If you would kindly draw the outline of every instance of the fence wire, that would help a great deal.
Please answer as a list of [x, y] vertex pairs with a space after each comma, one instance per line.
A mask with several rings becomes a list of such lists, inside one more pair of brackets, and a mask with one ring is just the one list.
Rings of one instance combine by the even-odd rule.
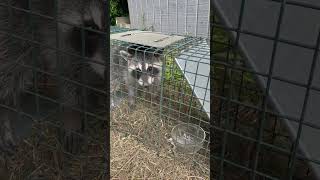
[[90, 52], [92, 45], [92, 38], [96, 41], [104, 40], [101, 52], [103, 56], [108, 57], [107, 48], [110, 41], [106, 37], [108, 30], [104, 23], [98, 25], [87, 21], [87, 17], [81, 16], [86, 14], [88, 5], [94, 7], [96, 12], [100, 12], [103, 18], [100, 22], [108, 23], [108, 16], [105, 12], [109, 5], [101, 1], [66, 1], [52, 0], [44, 2], [1, 0], [0, 5], [0, 107], [2, 125], [9, 122], [12, 128], [11, 132], [15, 139], [15, 148], [8, 148], [7, 130], [1, 129], [1, 179], [107, 179], [108, 167], [106, 154], [107, 140], [106, 130], [108, 126], [107, 117], [109, 107], [107, 102], [108, 82], [103, 77], [98, 75], [89, 68], [89, 62], [97, 63], [102, 67], [106, 64], [105, 57], [96, 62]]
[[[275, 25], [274, 31], [267, 31], [268, 28], [260, 28], [259, 33], [256, 27], [264, 27], [258, 18], [255, 25], [248, 26], [248, 11], [255, 12], [258, 17], [263, 17], [262, 13], [253, 10], [253, 1], [247, 0], [232, 1], [233, 6], [229, 6], [217, 0], [214, 4], [211, 24], [213, 71], [213, 119], [214, 134], [212, 155], [214, 159], [213, 178], [221, 179], [317, 179], [319, 160], [315, 155], [306, 154], [305, 149], [301, 148], [302, 130], [307, 127], [317, 135], [320, 127], [315, 123], [305, 121], [308, 113], [307, 106], [312, 101], [311, 94], [320, 91], [313, 84], [318, 59], [319, 45], [319, 34], [316, 33], [313, 45], [298, 40], [286, 39], [281, 34], [288, 20], [289, 8], [295, 9], [295, 14], [303, 19], [303, 12], [312, 10], [315, 14], [319, 13], [319, 6], [315, 3], [284, 0], [260, 1], [256, 4], [255, 8], [265, 12], [266, 9], [271, 10], [271, 5], [276, 13], [265, 23]], [[310, 60], [310, 65], [307, 71], [308, 75], [306, 82], [302, 83], [276, 74], [277, 62], [280, 47], [295, 46], [298, 52], [301, 49], [313, 51]], [[299, 116], [295, 117], [285, 112], [280, 112], [272, 101], [272, 97], [278, 92], [274, 90], [270, 93], [275, 81], [285, 83], [298, 89], [303, 88], [304, 92], [301, 96], [301, 106], [297, 111], [302, 112]], [[255, 39], [256, 44], [251, 44], [251, 47], [256, 46], [256, 50], [267, 56], [262, 59], [270, 62], [263, 72], [250, 64], [250, 58], [256, 58], [251, 54], [243, 51], [243, 42], [247, 38]], [[263, 50], [258, 42], [268, 41], [271, 51]], [[226, 14], [232, 14], [234, 24], [226, 21]], [[297, 130], [293, 135], [288, 124], [294, 124]], [[284, 68], [293, 68], [293, 64], [287, 63]], [[304, 36], [299, 29], [299, 34], [295, 34], [300, 37]], [[290, 107], [290, 102], [280, 102]], [[227, 13], [225, 7], [233, 7]], [[315, 22], [310, 19], [311, 25], [316, 26]], [[221, 4], [226, 5], [222, 8]]]

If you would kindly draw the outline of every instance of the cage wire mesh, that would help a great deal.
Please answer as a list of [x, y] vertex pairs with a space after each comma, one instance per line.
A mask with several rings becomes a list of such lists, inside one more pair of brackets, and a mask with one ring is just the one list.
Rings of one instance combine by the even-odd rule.
[[[312, 19], [307, 13], [312, 13], [316, 18], [319, 13], [319, 6], [316, 2], [275, 0], [269, 1], [252, 1], [248, 0], [226, 1], [216, 0], [214, 4], [211, 33], [213, 46], [213, 96], [213, 108], [212, 117], [214, 121], [214, 134], [212, 155], [214, 159], [213, 178], [222, 179], [318, 179], [317, 175], [318, 158], [305, 153], [300, 147], [302, 139], [301, 131], [290, 131], [290, 124], [303, 128], [310, 127], [310, 131], [314, 132], [314, 136], [308, 139], [315, 144], [316, 133], [319, 129], [315, 123], [304, 122], [307, 104], [310, 108], [311, 91], [317, 91], [312, 84], [312, 77], [316, 78], [313, 72], [318, 60], [319, 42], [316, 31], [312, 39], [309, 35], [303, 34], [303, 30], [315, 32], [308, 27], [319, 27], [316, 19]], [[296, 92], [298, 88], [302, 88], [306, 91], [300, 96], [304, 105], [294, 111], [302, 111], [298, 118], [288, 115], [288, 111], [279, 112], [270, 99], [280, 93], [281, 89], [272, 89], [276, 86], [275, 81], [280, 81], [296, 88], [283, 92], [288, 94]], [[307, 69], [307, 81], [301, 84], [289, 79], [278, 74], [279, 66], [278, 62], [285, 59], [286, 63], [280, 71], [287, 72], [294, 67], [295, 62], [291, 55], [298, 56], [295, 52], [302, 52], [301, 49], [310, 51], [311, 55], [298, 62], [305, 63], [309, 57], [311, 62]], [[287, 51], [288, 59], [282, 55], [279, 59], [280, 47], [295, 47], [296, 51]], [[307, 37], [314, 43], [309, 46], [303, 42]], [[280, 102], [287, 107], [291, 106], [289, 101]], [[280, 33], [289, 29], [291, 33]], [[297, 31], [292, 32], [294, 23]], [[298, 25], [303, 21], [308, 25]], [[263, 66], [267, 61], [271, 66]], [[257, 67], [263, 67], [264, 73]], [[303, 143], [308, 143], [305, 138]], [[294, 74], [300, 74], [297, 70]], [[297, 99], [293, 95], [291, 99]], [[310, 153], [313, 149], [307, 149]]]
[[[24, 0], [26, 1], [0, 0], [0, 100], [1, 146], [0, 179], [105, 179], [107, 173], [106, 154], [106, 132], [107, 122], [105, 116], [108, 103], [104, 80], [91, 69], [88, 63], [94, 58], [88, 53], [88, 48], [92, 47], [90, 40], [100, 42], [106, 35], [103, 25], [95, 25], [92, 18], [90, 22], [84, 20], [82, 16], [75, 12], [81, 12], [90, 5], [98, 13], [104, 14], [106, 8], [102, 1], [95, 4], [91, 1], [62, 1], [58, 0], [42, 1]], [[10, 154], [4, 143], [8, 135], [3, 127], [7, 122], [8, 116], [13, 129], [13, 133], [17, 139], [15, 149]], [[104, 61], [98, 65], [104, 66]], [[65, 42], [71, 42], [71, 46]], [[106, 21], [98, 18], [101, 22]]]
[[[209, 85], [209, 76], [201, 74], [198, 70], [200, 65], [209, 66], [209, 48], [202, 43], [206, 43], [203, 38], [192, 37], [190, 36], [162, 48], [149, 46], [117, 40], [111, 40], [111, 49], [117, 49], [114, 52], [115, 58], [119, 56], [120, 60], [110, 67], [116, 69], [110, 77], [115, 77], [115, 82], [119, 82], [121, 70], [116, 67], [122, 65], [126, 71], [124, 76], [128, 76], [133, 83], [127, 84], [123, 82], [118, 90], [110, 93], [116, 106], [112, 109], [111, 122], [111, 177], [116, 178], [173, 178], [180, 179], [197, 177], [200, 178], [209, 179], [209, 141], [210, 141], [208, 109], [204, 109], [204, 104], [208, 105]], [[191, 151], [198, 150], [193, 153], [189, 154], [176, 147], [177, 136], [172, 135], [172, 128], [180, 124], [187, 124], [189, 128], [193, 127], [202, 129], [194, 129], [198, 134], [186, 134], [194, 141], [198, 140], [201, 144], [192, 144]], [[124, 50], [132, 54], [132, 58], [126, 61], [121, 54], [119, 50]], [[132, 96], [136, 99], [134, 106], [130, 106], [130, 89], [138, 92]], [[195, 93], [196, 88], [204, 90], [208, 94], [200, 98]], [[111, 27], [111, 33], [122, 33], [123, 28]], [[201, 47], [201, 43], [203, 49], [199, 51], [192, 51], [193, 47]], [[124, 147], [132, 145], [131, 149], [120, 149], [119, 146]], [[202, 87], [198, 85], [197, 78], [203, 81]], [[184, 61], [184, 67], [180, 67], [178, 61]], [[188, 74], [192, 76], [193, 81], [187, 80]], [[141, 83], [145, 83], [150, 86], [144, 87]], [[195, 67], [192, 72], [189, 67]], [[150, 80], [150, 78], [159, 80], [160, 81]], [[183, 131], [182, 128], [177, 131]]]

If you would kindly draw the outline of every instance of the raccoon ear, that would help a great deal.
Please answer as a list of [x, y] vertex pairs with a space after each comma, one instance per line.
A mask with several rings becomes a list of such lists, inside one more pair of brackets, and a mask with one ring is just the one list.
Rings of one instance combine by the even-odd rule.
[[121, 50], [120, 52], [120, 56], [126, 60], [126, 61], [130, 61], [129, 60], [132, 56], [133, 55], [128, 52], [124, 50]]

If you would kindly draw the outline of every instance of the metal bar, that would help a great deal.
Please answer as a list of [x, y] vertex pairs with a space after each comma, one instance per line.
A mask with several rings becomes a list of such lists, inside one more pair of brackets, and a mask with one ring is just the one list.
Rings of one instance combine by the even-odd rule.
[[[219, 114], [219, 125], [221, 125], [220, 123], [224, 123], [222, 125], [224, 127], [223, 129], [223, 133], [222, 146], [221, 155], [220, 155], [222, 159], [219, 166], [219, 173], [218, 177], [219, 179], [223, 179], [224, 169], [224, 162], [226, 147], [227, 142], [228, 138], [227, 128], [228, 124], [227, 124], [229, 117], [229, 115], [226, 120], [222, 120], [222, 113], [221, 115], [222, 109], [222, 102], [220, 102]], [[225, 68], [224, 73], [223, 79], [223, 83], [224, 85], [227, 80], [227, 74], [228, 68]], [[229, 61], [230, 51], [228, 51], [227, 54], [227, 59], [225, 60]], [[223, 87], [222, 94], [225, 94], [225, 87]], [[226, 98], [226, 101], [230, 101], [230, 98]], [[228, 110], [228, 107], [227, 108]]]
[[[29, 23], [28, 27], [30, 27], [31, 31], [31, 39], [34, 40], [34, 26], [33, 19], [32, 15], [28, 14], [29, 15], [28, 19]], [[34, 82], [34, 88], [37, 94], [38, 92], [39, 94], [38, 85], [38, 79], [37, 72], [33, 70]], [[33, 64], [36, 68], [37, 66], [36, 55], [35, 48], [31, 48], [33, 49], [31, 53], [32, 53], [32, 56]], [[35, 98], [36, 102], [36, 115], [38, 116], [40, 110], [39, 109], [39, 100], [36, 96]], [[32, 10], [32, 1], [30, 0], [28, 2], [28, 8], [31, 12]]]
[[[110, 112], [110, 105], [109, 105], [111, 101], [110, 93], [110, 78], [109, 74], [110, 70], [110, 58], [109, 60], [110, 55], [110, 49], [111, 45], [110, 38], [110, 24], [111, 26], [110, 19], [110, 6], [109, 1], [104, 1], [104, 5], [105, 9], [104, 15], [106, 18], [106, 24], [107, 24], [106, 28], [107, 36], [103, 39], [105, 39], [105, 48], [109, 50], [105, 50], [105, 57], [108, 57], [105, 62], [106, 66], [106, 71], [104, 79], [105, 88], [105, 92], [107, 93], [105, 100], [105, 102], [109, 102], [106, 108], [106, 112]], [[108, 122], [106, 126], [106, 139], [104, 143], [104, 148], [105, 150], [110, 152], [110, 113], [107, 113], [106, 117], [105, 115], [105, 120]], [[104, 168], [105, 172], [103, 178], [104, 179], [110, 179], [110, 153], [107, 153], [103, 156], [105, 156], [105, 163]]]
[[[88, 150], [88, 135], [89, 137], [88, 130], [88, 119], [85, 112], [87, 112], [87, 94], [88, 96], [87, 89], [83, 86], [81, 86], [80, 95], [81, 93], [81, 98], [79, 98], [81, 111], [81, 115], [85, 117], [80, 117], [82, 118], [77, 121], [81, 121], [79, 123], [81, 122], [81, 129], [79, 130], [83, 131], [83, 136], [84, 142], [83, 147], [84, 145], [84, 150], [87, 154]], [[86, 48], [86, 40], [85, 38], [86, 36], [84, 28], [84, 24], [81, 24], [81, 40], [82, 44], [81, 49], [81, 56], [85, 57], [86, 56], [85, 52]], [[80, 71], [80, 82], [84, 84], [86, 84], [85, 78], [86, 76], [84, 69], [85, 68], [81, 68]], [[81, 21], [84, 22], [85, 6], [84, 0], [81, 0], [80, 5], [81, 3]], [[88, 166], [89, 159], [88, 156], [85, 159], [85, 165], [83, 166]], [[86, 174], [88, 172], [87, 168], [84, 168], [82, 173]], [[83, 61], [85, 64], [85, 59], [84, 61], [81, 57], [80, 61]]]
[[[289, 164], [288, 169], [289, 167], [289, 173], [288, 175], [290, 180], [293, 178], [293, 174], [295, 162], [295, 158], [299, 144], [300, 136], [301, 138], [302, 128], [302, 122], [304, 121], [306, 113], [306, 109], [308, 104], [309, 97], [311, 88], [310, 88], [313, 81], [315, 69], [319, 55], [319, 51], [318, 50], [315, 50], [313, 58], [309, 75], [308, 82], [303, 104], [302, 109], [301, 115], [299, 121], [299, 125], [297, 133], [297, 136], [293, 145], [292, 154], [291, 152]], [[316, 44], [317, 49], [320, 47], [320, 29], [319, 31]]]
[[[266, 35], [249, 31], [245, 30], [238, 30], [235, 28], [224, 26], [225, 25], [214, 24], [213, 26], [223, 29], [231, 31], [239, 32], [243, 34], [250, 35], [252, 36], [274, 41], [275, 40], [274, 37], [273, 37]], [[313, 50], [315, 48], [314, 46], [294, 41], [281, 38], [279, 38], [279, 42], [295, 46], [304, 48]]]
[[263, 131], [266, 113], [267, 101], [266, 102], [268, 95], [269, 97], [269, 92], [271, 84], [271, 82], [273, 74], [273, 69], [275, 62], [275, 56], [277, 51], [277, 47], [279, 42], [280, 30], [283, 19], [283, 17], [285, 10], [286, 0], [282, 0], [281, 6], [278, 19], [276, 32], [275, 35], [275, 40], [273, 44], [272, 54], [271, 59], [269, 70], [267, 83], [265, 95], [263, 98], [262, 103], [262, 110], [263, 108], [262, 117], [261, 124], [260, 124], [258, 132], [258, 137], [257, 137], [259, 141], [257, 144], [256, 150], [255, 159], [253, 166], [253, 172], [251, 178], [254, 179], [256, 178], [256, 171], [258, 163], [258, 158], [260, 151], [261, 147], [261, 143], [260, 143], [262, 140]]

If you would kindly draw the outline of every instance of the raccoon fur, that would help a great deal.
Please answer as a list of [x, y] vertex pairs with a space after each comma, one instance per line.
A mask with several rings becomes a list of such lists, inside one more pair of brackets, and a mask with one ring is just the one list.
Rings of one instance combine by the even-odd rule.
[[[66, 79], [84, 83], [83, 78], [80, 78], [83, 71], [92, 72], [104, 78], [105, 68], [105, 62], [107, 62], [105, 37], [104, 33], [107, 27], [105, 2], [101, 0], [85, 0], [87, 1], [76, 0], [0, 0], [0, 151], [11, 152], [17, 143], [17, 140], [12, 130], [11, 124], [12, 118], [17, 118], [16, 113], [11, 111], [7, 107], [15, 109], [23, 102], [18, 102], [19, 97], [23, 91], [26, 82], [33, 82], [35, 81], [30, 67], [43, 72], [54, 74], [49, 76], [56, 78], [56, 80], [58, 76], [66, 78], [58, 81], [62, 85], [57, 87], [59, 102], [63, 103], [63, 110], [60, 115], [66, 129], [80, 131], [83, 127], [80, 116], [80, 112], [71, 110], [71, 107], [82, 107], [83, 102], [81, 91], [79, 86]], [[65, 146], [68, 151], [73, 151], [74, 148], [71, 141], [73, 141], [73, 135], [66, 133], [64, 138], [66, 142], [64, 142]], [[88, 29], [81, 31], [82, 26]]]
[[137, 96], [137, 89], [142, 88], [147, 92], [151, 93], [152, 97], [156, 97], [159, 92], [159, 88], [161, 80], [162, 72], [162, 63], [163, 61], [161, 57], [162, 49], [160, 52], [156, 52], [152, 47], [148, 47], [136, 44], [131, 44], [127, 48], [114, 46], [112, 51], [112, 55], [111, 59], [115, 67], [111, 68], [111, 72], [110, 76], [114, 79], [116, 79], [113, 84], [113, 87], [119, 88], [119, 83], [125, 84], [128, 91], [128, 101], [131, 108], [133, 108], [135, 104], [135, 99]]

